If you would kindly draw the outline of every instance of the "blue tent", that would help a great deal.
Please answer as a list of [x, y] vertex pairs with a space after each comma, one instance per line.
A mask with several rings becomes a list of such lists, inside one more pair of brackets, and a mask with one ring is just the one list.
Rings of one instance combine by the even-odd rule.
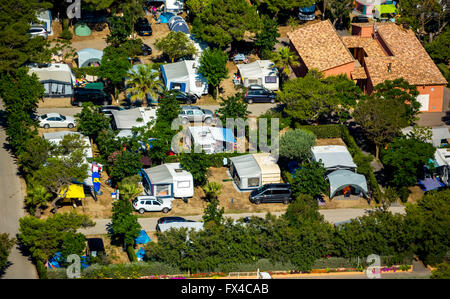
[[143, 259], [145, 255], [145, 250], [141, 247], [136, 254], [137, 258], [139, 261], [143, 260]]
[[62, 256], [61, 252], [56, 252], [52, 257], [48, 259], [48, 268], [53, 268], [51, 269], [57, 268], [61, 268], [61, 265], [58, 263], [62, 261]]
[[442, 183], [439, 178], [426, 178], [422, 180], [419, 180], [418, 184], [421, 188], [422, 190], [426, 192], [427, 191], [435, 190], [445, 186], [446, 185]]
[[186, 34], [189, 34], [189, 29], [187, 25], [184, 21], [177, 21], [171, 26], [170, 30], [176, 32], [182, 32]]
[[145, 244], [151, 241], [151, 240], [145, 231], [146, 230], [141, 230], [139, 235], [135, 240], [136, 244]]
[[93, 172], [92, 175], [92, 177], [94, 189], [95, 192], [98, 192], [100, 189], [101, 184], [100, 183], [100, 176], [98, 172]]
[[162, 23], [168, 23], [170, 19], [175, 15], [169, 12], [163, 12], [158, 19], [159, 22]]

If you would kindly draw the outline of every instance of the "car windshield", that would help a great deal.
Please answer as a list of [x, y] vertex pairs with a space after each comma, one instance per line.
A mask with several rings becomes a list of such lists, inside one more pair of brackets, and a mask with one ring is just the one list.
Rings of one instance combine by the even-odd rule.
[[60, 117], [62, 120], [66, 120], [66, 117], [62, 115], [60, 115]]
[[159, 203], [160, 204], [162, 204], [163, 203], [161, 199], [156, 199], [155, 201]]
[[45, 114], [41, 116], [41, 119], [46, 119], [47, 117], [47, 115]]

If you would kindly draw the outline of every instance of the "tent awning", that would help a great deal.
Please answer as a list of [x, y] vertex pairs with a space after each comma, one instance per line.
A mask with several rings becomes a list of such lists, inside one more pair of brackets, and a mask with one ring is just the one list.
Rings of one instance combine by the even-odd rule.
[[78, 67], [87, 67], [90, 63], [95, 62], [100, 63], [102, 59], [103, 53], [103, 51], [95, 49], [90, 48], [86, 48], [77, 52], [78, 58]]
[[230, 158], [230, 159], [233, 164], [234, 168], [238, 174], [240, 178], [255, 177], [260, 177], [261, 175], [261, 170], [257, 162], [251, 153], [250, 155], [246, 155], [235, 157]]
[[383, 5], [377, 5], [375, 6], [376, 8], [380, 13], [381, 16], [381, 14], [392, 13], [397, 13], [397, 8], [392, 4], [385, 4]]
[[358, 188], [367, 196], [368, 191], [366, 178], [362, 175], [348, 170], [336, 170], [327, 175], [330, 185], [330, 198], [333, 198], [336, 193], [341, 190], [347, 186], [352, 186]]
[[65, 191], [66, 191], [67, 190], [66, 194], [65, 198], [85, 198], [85, 195], [83, 185], [73, 184], [71, 184], [68, 189], [68, 191], [67, 188], [62, 189], [60, 193], [60, 196], [63, 196]]

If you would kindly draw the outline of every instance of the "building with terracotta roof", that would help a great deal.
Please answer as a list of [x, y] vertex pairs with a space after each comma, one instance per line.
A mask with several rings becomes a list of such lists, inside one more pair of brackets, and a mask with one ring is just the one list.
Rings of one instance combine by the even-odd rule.
[[393, 80], [399, 78], [403, 78], [413, 85], [417, 86], [419, 93], [418, 100], [422, 105], [421, 111], [428, 112], [442, 112], [444, 87], [448, 83], [412, 31], [390, 22], [382, 23], [360, 23], [352, 24], [352, 36], [339, 36], [330, 21], [324, 21], [304, 26], [288, 34], [291, 43], [291, 47], [299, 56], [300, 66], [293, 69], [297, 76], [304, 76], [309, 69], [316, 68], [323, 72], [325, 76], [340, 74], [345, 74], [354, 81], [368, 94], [373, 92], [374, 86], [387, 80]]

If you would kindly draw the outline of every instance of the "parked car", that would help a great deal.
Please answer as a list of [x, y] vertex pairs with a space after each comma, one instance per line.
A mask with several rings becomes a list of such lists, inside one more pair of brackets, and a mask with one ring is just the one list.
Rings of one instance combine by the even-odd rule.
[[268, 103], [266, 102], [274, 103], [276, 98], [276, 93], [262, 86], [258, 85], [250, 85], [244, 97], [244, 99], [247, 103], [251, 104], [255, 102], [259, 102]]
[[44, 27], [40, 26], [31, 26], [31, 27], [28, 32], [32, 37], [39, 36], [43, 37], [45, 39], [49, 38], [48, 37], [48, 33], [46, 29]]
[[141, 46], [141, 55], [143, 56], [147, 56], [152, 54], [152, 48], [146, 44], [143, 43]]
[[152, 34], [152, 29], [150, 24], [146, 18], [139, 18], [135, 24], [135, 30], [139, 36], [151, 36]]
[[111, 105], [112, 103], [112, 97], [108, 94], [101, 90], [97, 89], [79, 88], [75, 88], [74, 90], [74, 94], [71, 100], [71, 104], [74, 105], [81, 107], [83, 102], [91, 102], [95, 104], [96, 105]]
[[172, 202], [168, 199], [159, 199], [153, 196], [149, 196], [145, 195], [146, 196], [140, 196], [136, 197], [133, 201], [133, 208], [138, 211], [142, 214], [147, 211], [148, 212], [159, 212], [168, 213], [172, 208]]
[[177, 90], [176, 95], [177, 100], [178, 100], [184, 103], [189, 105], [197, 102], [197, 96], [193, 95], [194, 94], [189, 94], [185, 92], [179, 91], [178, 92]]
[[76, 124], [76, 122], [74, 118], [70, 116], [65, 116], [58, 113], [49, 113], [38, 116], [39, 126], [44, 128], [46, 129], [51, 128], [73, 128]]
[[156, 227], [156, 230], [159, 230], [159, 225], [161, 224], [168, 223], [185, 222], [194, 222], [196, 221], [188, 220], [182, 217], [173, 216], [171, 217], [162, 217], [158, 219]]
[[288, 204], [292, 199], [292, 192], [290, 184], [278, 183], [272, 184], [266, 184], [250, 193], [249, 198], [250, 202], [257, 204], [264, 203], [278, 203], [283, 202], [281, 203]]
[[179, 117], [181, 120], [183, 124], [187, 124], [192, 121], [199, 122], [203, 122], [206, 124], [210, 124], [213, 120], [214, 114], [211, 110], [205, 109], [201, 109], [200, 107], [196, 106], [182, 106], [182, 109], [179, 115]]
[[368, 23], [369, 21], [368, 17], [364, 16], [355, 16], [354, 18], [353, 16], [352, 23]]
[[112, 111], [121, 111], [127, 109], [127, 108], [120, 106], [108, 105], [106, 105], [99, 108], [99, 112], [103, 114], [108, 117], [111, 117], [112, 115]]

